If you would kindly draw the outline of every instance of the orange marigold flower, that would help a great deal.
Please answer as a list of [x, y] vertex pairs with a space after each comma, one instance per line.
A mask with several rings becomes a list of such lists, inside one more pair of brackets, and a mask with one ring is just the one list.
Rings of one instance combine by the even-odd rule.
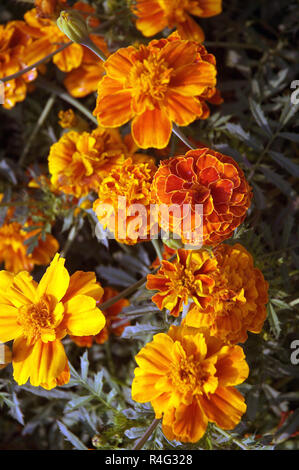
[[[53, 19], [46, 17], [40, 17], [35, 7], [24, 15], [26, 23], [26, 31], [31, 35], [34, 40], [30, 46], [25, 50], [24, 59], [29, 65], [38, 61], [56, 50], [62, 45], [69, 42], [68, 38], [58, 27]], [[84, 56], [84, 51], [85, 47], [77, 43], [73, 43], [62, 51], [54, 55], [53, 62], [58, 68], [64, 72], [68, 72], [81, 66]], [[94, 13], [94, 8], [87, 4], [82, 2], [78, 2], [72, 7], [87, 16]], [[100, 23], [96, 19], [91, 26], [95, 26]], [[101, 44], [104, 44], [102, 39]]]
[[[20, 21], [12, 21], [4, 25], [0, 25], [0, 79], [16, 73], [25, 68], [27, 64], [24, 56], [25, 52], [32, 42], [31, 36], [27, 33], [23, 31], [24, 22]], [[22, 75], [22, 76], [4, 83], [4, 100], [3, 107], [9, 109], [13, 107], [16, 103], [24, 100], [26, 96], [28, 88], [28, 84], [36, 78], [37, 74], [36, 70], [34, 69]]]
[[[6, 270], [16, 274], [24, 270], [31, 272], [35, 265], [47, 265], [59, 249], [58, 241], [50, 234], [46, 235], [45, 239], [42, 238], [41, 229], [37, 228], [30, 231], [23, 230], [29, 227], [36, 224], [29, 220], [24, 228], [22, 224], [15, 222], [10, 222], [8, 219], [0, 228], [0, 263], [4, 263], [5, 268]], [[29, 238], [38, 236], [38, 242], [32, 253], [28, 254], [28, 245], [26, 244]]]
[[71, 194], [78, 198], [86, 195], [91, 191], [97, 191], [101, 182], [111, 171], [115, 167], [120, 168], [128, 154], [128, 150], [118, 130], [98, 128], [90, 132], [79, 133], [75, 131], [71, 131], [63, 134], [59, 141], [53, 144], [50, 150], [48, 159], [52, 185], [67, 194]]
[[157, 305], [160, 310], [168, 309], [170, 314], [177, 317], [183, 309], [183, 304], [187, 305], [190, 298], [200, 307], [205, 308], [211, 299], [210, 293], [214, 285], [212, 274], [216, 269], [217, 265], [216, 261], [206, 250], [198, 251], [190, 251], [181, 249], [177, 251], [177, 259], [172, 262], [161, 260], [161, 267], [157, 273], [148, 275], [146, 287], [150, 290], [158, 290], [159, 292], [152, 297], [152, 301]]
[[70, 277], [64, 265], [64, 261], [57, 253], [38, 285], [26, 270], [14, 275], [6, 271], [0, 271], [0, 341], [5, 342], [14, 340], [12, 361], [15, 379], [19, 385], [25, 384], [29, 378], [32, 386], [41, 386], [47, 389], [67, 383], [70, 377], [68, 362], [61, 340], [68, 334], [77, 336], [84, 335], [95, 335], [104, 327], [105, 317], [96, 306], [96, 298], [101, 295], [102, 289], [96, 282], [95, 274], [81, 272], [74, 274]]
[[67, 0], [35, 0], [35, 5], [37, 12], [38, 16], [45, 18], [51, 18], [55, 19], [59, 14], [60, 10], [64, 8], [67, 4]]
[[205, 307], [193, 304], [186, 316], [186, 325], [207, 330], [211, 335], [215, 336], [225, 342], [234, 344], [247, 341], [247, 331], [254, 333], [260, 333], [267, 315], [266, 306], [268, 299], [268, 284], [260, 270], [254, 267], [252, 256], [242, 245], [236, 244], [232, 246], [221, 244], [214, 251], [217, 268], [212, 275], [214, 282], [209, 302]]
[[71, 109], [66, 109], [68, 110], [60, 110], [58, 114], [59, 122], [59, 124], [62, 128], [72, 130], [79, 132], [83, 132], [89, 130], [89, 127], [88, 123]]
[[211, 17], [220, 14], [222, 10], [222, 0], [137, 0], [136, 5], [132, 6], [132, 11], [137, 15], [136, 27], [142, 32], [144, 36], [152, 36], [166, 28], [176, 28], [183, 39], [192, 39], [201, 42], [205, 39], [204, 33], [202, 29], [190, 15], [201, 17]]
[[152, 201], [151, 194], [151, 187], [154, 175], [157, 169], [153, 158], [146, 155], [138, 154], [134, 154], [124, 161], [121, 167], [113, 168], [108, 176], [101, 183], [98, 190], [98, 198], [94, 203], [93, 208], [104, 228], [108, 228], [114, 235], [116, 239], [122, 243], [131, 244], [147, 240], [150, 236], [151, 223], [150, 212], [150, 205]]
[[[193, 244], [189, 232], [193, 233], [202, 228], [202, 238], [201, 242], [205, 245], [215, 245], [232, 236], [233, 232], [244, 220], [252, 198], [251, 189], [244, 176], [243, 172], [232, 158], [207, 148], [201, 148], [189, 151], [183, 156], [177, 156], [168, 160], [161, 161], [160, 166], [154, 178], [153, 185], [153, 197], [156, 203], [165, 204], [165, 208], [175, 205], [177, 210], [170, 213], [172, 211], [159, 211], [159, 223], [163, 230], [170, 231], [180, 236], [185, 244]], [[202, 205], [202, 218], [196, 210], [196, 205]], [[182, 220], [190, 222], [184, 226]]]
[[[78, 346], [83, 347], [91, 347], [94, 341], [99, 345], [104, 343], [108, 340], [110, 333], [116, 336], [120, 336], [125, 328], [131, 322], [122, 322], [118, 316], [124, 308], [129, 305], [129, 301], [126, 299], [121, 299], [116, 302], [110, 307], [106, 310], [102, 312], [106, 319], [106, 323], [103, 329], [97, 335], [93, 336], [80, 336], [82, 337], [72, 336], [71, 338]], [[102, 303], [105, 302], [119, 293], [118, 291], [110, 287], [105, 287], [103, 297], [97, 301]]]
[[217, 339], [202, 333], [194, 331], [183, 325], [179, 327], [172, 326], [167, 334], [161, 333], [154, 336], [153, 341], [149, 343], [137, 354], [136, 359], [138, 366], [135, 370], [135, 377], [132, 384], [132, 398], [139, 403], [151, 402], [157, 419], [162, 418], [162, 428], [166, 437], [171, 440], [175, 439], [184, 442], [197, 442], [205, 433], [209, 421], [224, 429], [233, 429], [239, 422], [246, 409], [244, 398], [235, 386], [240, 384], [247, 378], [249, 371], [242, 348], [238, 346], [227, 346]]
[[148, 45], [130, 46], [126, 48], [122, 48], [110, 56], [104, 64], [106, 75], [99, 81], [97, 103], [94, 113], [100, 125], [106, 127], [119, 127], [132, 119], [132, 135], [137, 145], [141, 148], [163, 148], [168, 144], [172, 130], [172, 121], [181, 126], [186, 126], [198, 118], [203, 118], [204, 111], [200, 98], [208, 89], [216, 86], [216, 66], [209, 62], [200, 58], [197, 42], [182, 40], [177, 36], [170, 36], [169, 38], [151, 41]]

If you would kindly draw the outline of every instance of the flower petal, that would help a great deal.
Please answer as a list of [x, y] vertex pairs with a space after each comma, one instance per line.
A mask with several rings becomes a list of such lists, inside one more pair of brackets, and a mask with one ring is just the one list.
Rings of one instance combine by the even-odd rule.
[[105, 325], [106, 320], [101, 310], [97, 308], [95, 299], [86, 295], [77, 295], [65, 303], [65, 321], [68, 334], [76, 336], [83, 336], [96, 335], [102, 330]]
[[65, 259], [59, 257], [59, 254], [56, 254], [50, 265], [47, 269], [40, 282], [37, 289], [39, 297], [45, 294], [53, 296], [59, 302], [65, 294], [67, 289], [69, 285], [70, 279], [68, 272], [64, 266], [65, 262]]
[[155, 107], [153, 110], [147, 110], [142, 114], [134, 118], [132, 122], [132, 135], [137, 145], [141, 148], [147, 148], [152, 147], [160, 149], [166, 147], [169, 141], [172, 130], [172, 124], [166, 112]]

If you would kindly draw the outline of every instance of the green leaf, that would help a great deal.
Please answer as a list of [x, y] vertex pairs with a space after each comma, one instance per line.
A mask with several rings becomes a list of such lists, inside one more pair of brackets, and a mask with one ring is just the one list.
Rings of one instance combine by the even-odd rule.
[[274, 151], [269, 151], [269, 154], [273, 160], [295, 177], [299, 178], [299, 165], [293, 163], [290, 159], [286, 157], [282, 154]]
[[58, 426], [60, 431], [71, 444], [73, 445], [75, 449], [80, 450], [88, 450], [88, 448], [83, 444], [81, 440], [70, 431], [69, 430], [62, 422], [58, 421], [57, 422]]
[[226, 126], [227, 131], [239, 140], [242, 141], [248, 145], [248, 147], [252, 148], [257, 151], [261, 151], [262, 147], [262, 144], [255, 139], [247, 132], [245, 132], [243, 128], [238, 124], [228, 123]]
[[81, 370], [81, 374], [82, 380], [86, 381], [87, 379], [89, 366], [88, 355], [87, 351], [86, 350], [82, 356], [81, 356], [80, 360]]
[[272, 304], [270, 302], [267, 307], [268, 317], [271, 327], [271, 329], [276, 339], [278, 338], [281, 332], [281, 329], [279, 320], [275, 310]]
[[260, 169], [265, 176], [267, 180], [278, 188], [280, 189], [280, 191], [288, 197], [291, 198], [295, 197], [295, 192], [291, 185], [283, 178], [268, 167], [264, 165], [260, 165]]
[[267, 136], [271, 138], [272, 136], [272, 132], [269, 124], [260, 105], [253, 100], [254, 99], [249, 99], [249, 103], [252, 114], [257, 123]]
[[292, 142], [299, 143], [299, 134], [292, 133], [288, 132], [282, 132], [278, 134], [280, 135], [279, 136], [292, 141]]

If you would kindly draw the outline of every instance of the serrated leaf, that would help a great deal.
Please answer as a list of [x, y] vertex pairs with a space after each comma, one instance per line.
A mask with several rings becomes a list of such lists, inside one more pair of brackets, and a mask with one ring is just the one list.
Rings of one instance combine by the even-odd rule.
[[278, 134], [280, 135], [279, 136], [292, 141], [292, 142], [299, 143], [299, 134], [292, 133], [286, 132], [282, 132]]
[[280, 189], [280, 191], [288, 197], [294, 197], [295, 193], [291, 185], [285, 179], [269, 168], [261, 164], [260, 169], [265, 176], [267, 180], [278, 188]]
[[60, 431], [65, 437], [74, 447], [75, 449], [80, 450], [88, 450], [88, 449], [79, 438], [72, 433], [62, 422], [58, 421], [57, 422], [58, 426]]
[[86, 350], [82, 356], [81, 356], [80, 360], [81, 372], [81, 376], [84, 381], [88, 380], [87, 379], [89, 366], [88, 355], [87, 351]]
[[276, 339], [277, 338], [278, 338], [281, 332], [281, 329], [279, 320], [275, 310], [272, 304], [270, 302], [267, 307], [268, 317], [271, 327], [271, 329]]
[[242, 141], [248, 145], [248, 147], [252, 148], [257, 151], [260, 151], [262, 147], [261, 143], [259, 142], [251, 136], [249, 132], [245, 132], [245, 131], [239, 124], [229, 123], [226, 126], [227, 131], [232, 135], [236, 137], [237, 139]]
[[299, 426], [299, 408], [298, 408], [290, 414], [286, 421], [281, 428], [276, 434], [273, 440], [277, 444], [282, 442], [289, 438], [293, 433], [298, 432]]
[[94, 385], [93, 387], [96, 393], [97, 394], [101, 393], [103, 385], [104, 375], [104, 371], [103, 369], [97, 373], [94, 378]]
[[78, 408], [82, 407], [91, 401], [93, 397], [91, 396], [86, 396], [82, 397], [78, 397], [73, 399], [69, 402], [65, 408], [65, 411], [68, 412]]
[[260, 105], [253, 100], [254, 99], [249, 99], [250, 108], [253, 116], [255, 120], [260, 127], [264, 131], [267, 136], [271, 138], [272, 136], [272, 132], [269, 124]]
[[269, 151], [269, 154], [273, 160], [295, 177], [299, 178], [299, 165], [296, 164], [282, 154], [274, 151]]
[[136, 282], [136, 279], [131, 276], [126, 272], [119, 268], [117, 268], [110, 266], [99, 266], [96, 270], [99, 276], [106, 280], [113, 285], [127, 287], [132, 284]]
[[162, 328], [153, 325], [147, 324], [137, 324], [133, 326], [127, 326], [124, 330], [121, 336], [122, 338], [131, 339], [144, 339], [144, 336], [150, 334], [154, 334], [162, 330], [160, 329]]

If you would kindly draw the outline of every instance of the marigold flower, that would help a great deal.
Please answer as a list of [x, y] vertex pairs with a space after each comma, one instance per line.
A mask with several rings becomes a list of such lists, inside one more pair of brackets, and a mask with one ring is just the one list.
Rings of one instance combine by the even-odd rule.
[[235, 386], [240, 384], [247, 378], [249, 371], [242, 348], [238, 346], [227, 346], [217, 339], [184, 326], [172, 326], [167, 334], [161, 333], [154, 336], [153, 341], [147, 344], [136, 356], [137, 367], [132, 385], [132, 398], [139, 403], [151, 402], [157, 419], [162, 418], [162, 428], [166, 437], [171, 440], [175, 439], [184, 442], [197, 442], [205, 433], [209, 421], [224, 429], [233, 429], [239, 422], [246, 409], [244, 398]]
[[123, 163], [126, 157], [128, 150], [118, 131], [100, 128], [97, 128], [90, 133], [86, 132], [80, 133], [73, 131], [68, 132], [62, 135], [58, 142], [54, 143], [51, 148], [48, 159], [49, 165], [49, 171], [51, 175], [51, 182], [53, 186], [67, 194], [71, 194], [78, 198], [86, 195], [91, 191], [97, 191], [101, 181], [109, 174], [113, 167], [119, 168]]
[[172, 121], [181, 126], [187, 126], [196, 119], [203, 117], [204, 111], [200, 97], [210, 88], [216, 87], [216, 67], [210, 62], [204, 60], [200, 56], [197, 42], [181, 40], [177, 35], [173, 35], [166, 39], [154, 40], [147, 45], [131, 46], [122, 48], [110, 56], [104, 64], [106, 75], [99, 81], [97, 103], [94, 113], [100, 125], [106, 127], [119, 127], [132, 119], [132, 135], [137, 145], [141, 148], [164, 148], [168, 144], [172, 130]]
[[[205, 245], [215, 245], [232, 236], [233, 232], [244, 220], [252, 198], [251, 189], [244, 176], [243, 172], [232, 158], [207, 148], [188, 151], [185, 156], [177, 156], [168, 160], [162, 160], [153, 180], [153, 198], [157, 204], [164, 204], [169, 208], [174, 205], [178, 211], [159, 211], [159, 224], [163, 230], [172, 232], [180, 236], [185, 244], [194, 244], [191, 235], [202, 229], [202, 238], [199, 232], [200, 241]], [[196, 209], [196, 205], [202, 205], [202, 217]]]
[[260, 270], [254, 267], [252, 256], [242, 245], [236, 244], [232, 246], [221, 244], [214, 251], [217, 268], [212, 275], [214, 282], [209, 302], [205, 307], [193, 304], [186, 316], [186, 325], [207, 330], [212, 335], [227, 343], [244, 343], [247, 338], [247, 331], [254, 333], [260, 333], [267, 315], [266, 306], [268, 299], [268, 284]]
[[64, 261], [57, 253], [38, 285], [26, 270], [14, 275], [6, 271], [0, 271], [0, 341], [5, 342], [14, 340], [12, 361], [15, 379], [19, 385], [25, 384], [29, 378], [32, 386], [41, 386], [47, 389], [67, 383], [70, 377], [67, 357], [61, 340], [68, 334], [77, 336], [84, 335], [95, 335], [104, 327], [105, 317], [96, 306], [96, 298], [101, 295], [102, 289], [96, 282], [94, 273], [77, 272], [70, 277], [64, 265]]
[[[126, 299], [121, 299], [116, 302], [110, 307], [106, 310], [102, 311], [106, 319], [106, 323], [103, 329], [97, 335], [93, 336], [71, 336], [71, 338], [78, 346], [83, 347], [91, 347], [93, 343], [101, 344], [105, 343], [108, 339], [110, 334], [117, 336], [121, 335], [126, 326], [130, 324], [129, 322], [122, 322], [118, 316], [124, 308], [129, 305], [129, 301]], [[119, 293], [118, 291], [110, 287], [105, 287], [103, 297], [97, 300], [101, 302], [101, 303], [105, 302]]]
[[[0, 80], [5, 77], [9, 76], [16, 73], [25, 68], [27, 64], [24, 55], [25, 51], [33, 41], [30, 35], [23, 31], [23, 26], [25, 23], [21, 21], [12, 21], [4, 25], [0, 25]], [[22, 75], [22, 76], [4, 83], [4, 100], [3, 107], [9, 109], [15, 106], [16, 103], [24, 100], [26, 96], [28, 88], [28, 84], [36, 78], [37, 74], [36, 70], [34, 69]]]
[[[28, 65], [34, 63], [55, 51], [63, 44], [69, 42], [69, 38], [60, 30], [53, 19], [40, 17], [37, 10], [35, 8], [25, 13], [24, 18], [27, 24], [26, 31], [28, 31], [34, 40], [30, 46], [26, 49], [24, 58]], [[84, 55], [84, 46], [74, 43], [53, 56], [53, 62], [61, 71], [68, 72], [79, 67], [82, 63]], [[73, 5], [73, 9], [87, 16], [95, 11], [93, 7], [83, 2], [78, 2]], [[98, 21], [93, 21], [93, 26], [98, 25]]]
[[123, 162], [120, 168], [112, 168], [110, 173], [101, 183], [98, 190], [98, 198], [94, 203], [93, 208], [104, 228], [108, 228], [114, 235], [116, 239], [122, 243], [131, 244], [147, 240], [150, 236], [151, 223], [150, 210], [150, 205], [152, 201], [151, 194], [151, 188], [153, 177], [157, 169], [153, 158], [146, 155], [138, 154], [134, 154]]
[[77, 115], [71, 108], [64, 111], [65, 110], [60, 110], [58, 114], [59, 120], [59, 124], [62, 128], [72, 130], [79, 132], [83, 132], [88, 130], [89, 128], [88, 123], [82, 118], [78, 115]]
[[39, 17], [47, 18], [51, 18], [55, 19], [58, 16], [61, 9], [65, 8], [66, 4], [67, 4], [67, 0], [35, 0], [35, 6]]
[[[59, 243], [51, 234], [47, 234], [44, 241], [41, 236], [41, 229], [37, 228], [30, 231], [25, 231], [23, 225], [17, 222], [10, 222], [7, 220], [0, 228], [0, 263], [4, 263], [5, 269], [15, 274], [24, 270], [31, 272], [35, 265], [47, 265], [59, 249]], [[28, 239], [38, 234], [38, 243], [31, 254], [27, 254], [28, 246], [26, 243]], [[25, 228], [31, 227], [29, 226], [34, 224], [29, 220], [26, 225]]]
[[211, 299], [210, 294], [214, 285], [214, 281], [211, 274], [216, 270], [217, 266], [216, 260], [205, 250], [199, 251], [190, 251], [181, 249], [177, 251], [177, 259], [172, 262], [165, 260], [161, 260], [161, 267], [157, 273], [148, 275], [146, 287], [150, 290], [158, 290], [159, 292], [152, 297], [152, 301], [157, 305], [160, 310], [168, 309], [170, 314], [177, 317], [183, 309], [183, 304], [187, 305], [190, 298], [198, 305], [204, 308], [208, 304]]
[[142, 32], [144, 36], [152, 36], [166, 28], [176, 28], [183, 39], [192, 39], [201, 42], [205, 39], [204, 33], [202, 29], [193, 19], [191, 15], [199, 17], [211, 17], [220, 14], [222, 10], [222, 0], [137, 0], [136, 5], [132, 6], [133, 13], [137, 15], [136, 27]]

